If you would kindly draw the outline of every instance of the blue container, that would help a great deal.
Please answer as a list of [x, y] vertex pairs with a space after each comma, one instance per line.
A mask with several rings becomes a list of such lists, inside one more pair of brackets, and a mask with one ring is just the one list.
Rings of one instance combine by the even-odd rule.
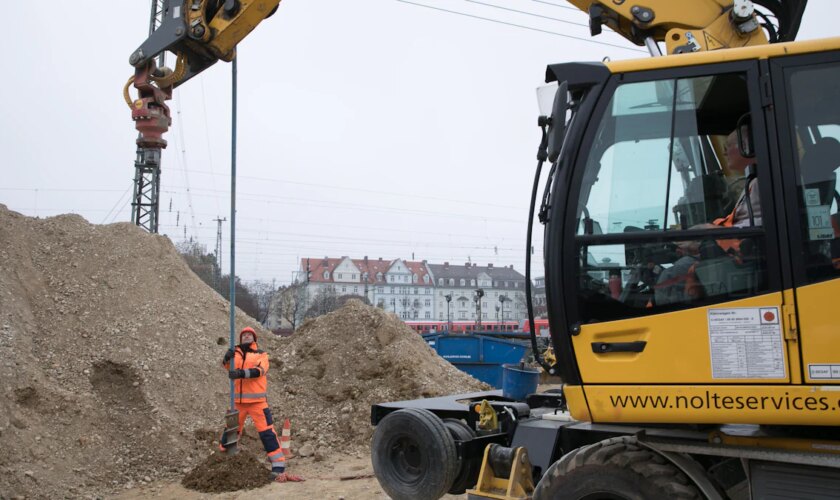
[[422, 337], [438, 354], [456, 367], [477, 379], [487, 383], [496, 388], [502, 388], [502, 365], [506, 363], [517, 363], [523, 358], [528, 344], [526, 342], [502, 339], [479, 334], [426, 334]]
[[503, 370], [502, 393], [503, 397], [519, 401], [523, 401], [527, 395], [536, 392], [539, 380], [540, 371], [537, 369], [523, 366], [519, 364], [503, 364]]

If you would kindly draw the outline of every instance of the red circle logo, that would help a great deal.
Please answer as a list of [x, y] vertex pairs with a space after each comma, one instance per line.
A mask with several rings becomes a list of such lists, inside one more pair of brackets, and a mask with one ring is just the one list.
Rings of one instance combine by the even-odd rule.
[[765, 321], [770, 322], [775, 320], [775, 315], [773, 312], [769, 312], [769, 311], [764, 313], [764, 317]]

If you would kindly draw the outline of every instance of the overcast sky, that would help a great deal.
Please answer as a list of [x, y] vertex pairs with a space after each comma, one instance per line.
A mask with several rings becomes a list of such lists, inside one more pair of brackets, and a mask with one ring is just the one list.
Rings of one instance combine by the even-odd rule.
[[[589, 39], [586, 15], [558, 0], [364, 0], [283, 0], [276, 15], [262, 23], [239, 47], [239, 116], [236, 273], [246, 280], [290, 281], [301, 257], [401, 258], [441, 262], [510, 265], [523, 273], [528, 206], [539, 137], [535, 88], [542, 84], [546, 64], [570, 61], [646, 57], [646, 53], [611, 32]], [[129, 220], [136, 133], [120, 91], [133, 71], [127, 57], [147, 37], [150, 0], [109, 1], [107, 10], [56, 0], [46, 2], [11, 2], [5, 6], [9, 22], [0, 33], [7, 63], [2, 81], [0, 203], [31, 217], [76, 212], [95, 224]], [[172, 102], [173, 120], [163, 158], [160, 231], [176, 242], [190, 237], [215, 247], [217, 215], [230, 219], [230, 65], [220, 62], [178, 89]], [[810, 39], [835, 35], [832, 19], [840, 6], [828, 0], [811, 0], [798, 39]], [[533, 276], [542, 276], [541, 230], [536, 230]], [[224, 224], [224, 271], [229, 269], [229, 223]]]

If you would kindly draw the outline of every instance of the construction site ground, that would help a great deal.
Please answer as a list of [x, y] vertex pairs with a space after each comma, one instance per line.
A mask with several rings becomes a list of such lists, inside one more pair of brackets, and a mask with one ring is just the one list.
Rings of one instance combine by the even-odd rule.
[[[92, 225], [79, 216], [69, 215], [41, 219], [26, 217], [0, 205], [0, 444], [0, 497], [5, 498], [262, 498], [378, 498], [382, 493], [370, 467], [370, 406], [376, 403], [469, 392], [488, 388], [437, 356], [413, 330], [389, 313], [351, 300], [342, 309], [306, 322], [289, 338], [276, 337], [239, 311], [235, 328], [256, 327], [259, 347], [269, 353], [268, 398], [278, 432], [285, 418], [291, 419], [293, 459], [289, 470], [308, 478], [300, 484], [272, 484], [252, 489], [215, 494], [245, 479], [244, 473], [221, 474], [230, 484], [203, 469], [214, 452], [229, 399], [229, 380], [220, 362], [227, 347], [229, 304], [191, 272], [167, 238], [146, 233], [131, 224]], [[248, 424], [242, 447], [254, 455], [251, 465], [269, 470], [252, 424]], [[200, 481], [187, 490], [180, 482], [192, 473]], [[347, 475], [367, 477], [342, 480]]]
[[[318, 463], [305, 459], [291, 461], [291, 471], [304, 476], [307, 482], [300, 483], [270, 484], [260, 488], [226, 493], [212, 494], [203, 493], [185, 488], [178, 482], [166, 481], [155, 482], [118, 493], [114, 498], [121, 500], [139, 500], [147, 498], [176, 498], [180, 500], [214, 499], [225, 500], [247, 499], [252, 500], [286, 498], [290, 499], [313, 500], [343, 499], [350, 500], [384, 500], [388, 498], [372, 475], [369, 455], [365, 454], [361, 456], [341, 457]], [[445, 495], [444, 499], [466, 499], [466, 495]], [[357, 479], [340, 479], [347, 476], [363, 476]]]

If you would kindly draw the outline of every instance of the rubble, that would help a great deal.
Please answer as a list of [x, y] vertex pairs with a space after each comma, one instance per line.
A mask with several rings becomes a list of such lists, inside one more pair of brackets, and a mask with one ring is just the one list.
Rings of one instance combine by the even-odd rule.
[[[156, 481], [178, 479], [210, 456], [228, 404], [228, 379], [220, 364], [228, 331], [228, 303], [190, 271], [166, 237], [147, 233], [128, 223], [93, 225], [73, 214], [36, 220], [0, 207], [0, 431], [0, 492], [9, 497], [109, 496], [115, 491]], [[343, 309], [305, 323], [291, 338], [276, 338], [238, 310], [235, 328], [256, 327], [261, 348], [269, 352], [272, 365], [269, 376], [269, 400], [278, 430], [286, 416], [292, 420], [292, 450], [308, 445], [314, 460], [328, 460], [342, 454], [366, 452], [372, 430], [369, 419], [371, 403], [478, 390], [487, 387], [438, 358], [415, 333], [392, 315], [351, 300]], [[251, 444], [262, 474], [266, 471], [258, 441]]]

